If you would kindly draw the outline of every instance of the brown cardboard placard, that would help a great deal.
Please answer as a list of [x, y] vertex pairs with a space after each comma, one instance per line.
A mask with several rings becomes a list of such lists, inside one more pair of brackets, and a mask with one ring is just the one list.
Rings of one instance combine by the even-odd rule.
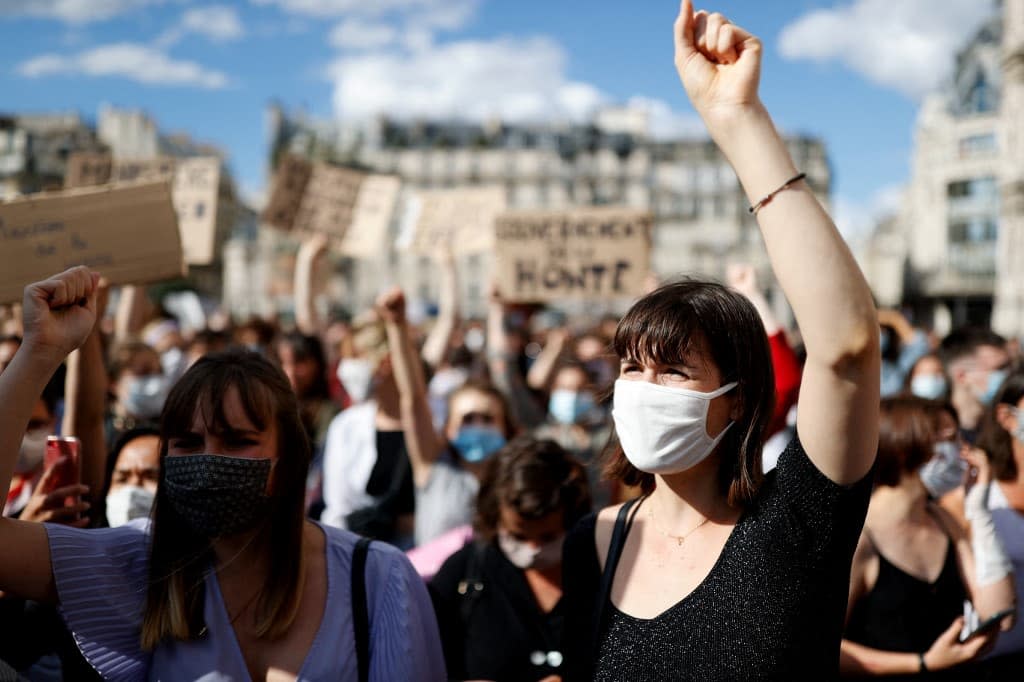
[[109, 153], [101, 152], [73, 152], [68, 158], [66, 165], [64, 188], [73, 188], [100, 185], [110, 182], [113, 170], [113, 158]]
[[313, 163], [295, 156], [287, 155], [281, 159], [275, 171], [269, 198], [261, 216], [263, 222], [284, 231], [289, 231], [293, 229], [306, 187], [312, 173]]
[[620, 207], [597, 207], [557, 211], [516, 211], [500, 214], [495, 223], [495, 255], [498, 287], [502, 297], [510, 302], [537, 302], [564, 299], [602, 299], [637, 296], [643, 292], [644, 281], [649, 269], [652, 216], [649, 212]]
[[220, 159], [211, 156], [183, 158], [176, 161], [172, 189], [173, 200], [178, 216], [178, 223], [186, 262], [195, 265], [205, 265], [211, 263], [215, 257], [217, 218], [217, 209], [220, 181]]
[[402, 181], [397, 176], [369, 175], [363, 180], [353, 212], [352, 221], [338, 245], [339, 252], [355, 258], [374, 258], [380, 255], [385, 248], [388, 230], [398, 199]]
[[24, 287], [76, 265], [86, 265], [101, 273], [113, 284], [138, 284], [170, 279], [184, 275], [185, 269], [177, 218], [172, 202], [169, 182], [158, 182], [91, 189], [80, 189], [26, 196], [0, 205], [0, 303], [21, 300]]
[[342, 239], [353, 219], [353, 214], [365, 173], [346, 168], [317, 163], [313, 166], [312, 171], [305, 186], [301, 202], [293, 224], [293, 231], [321, 233], [338, 240]]
[[179, 224], [186, 262], [195, 265], [206, 265], [214, 260], [220, 173], [220, 158], [213, 156], [176, 158], [167, 156], [140, 160], [114, 160], [109, 153], [75, 152], [68, 159], [64, 187], [71, 188], [108, 184], [120, 185], [126, 183], [172, 181], [172, 195], [179, 218]]
[[451, 189], [429, 190], [418, 191], [413, 200], [415, 205], [403, 241], [404, 249], [423, 254], [434, 254], [440, 247], [449, 246], [455, 255], [489, 252], [494, 246], [494, 220], [506, 207], [505, 189], [499, 186], [482, 186]]

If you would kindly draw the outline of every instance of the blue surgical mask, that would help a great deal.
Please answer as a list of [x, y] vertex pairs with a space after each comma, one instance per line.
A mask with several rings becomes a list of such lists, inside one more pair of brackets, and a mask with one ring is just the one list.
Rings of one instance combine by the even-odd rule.
[[478, 463], [487, 459], [506, 444], [506, 439], [500, 431], [492, 427], [465, 426], [460, 429], [456, 437], [451, 443], [465, 462]]
[[992, 404], [999, 389], [1009, 375], [1008, 369], [998, 369], [990, 372], [986, 389], [984, 393], [979, 398], [982, 403], [986, 405]]
[[945, 378], [940, 374], [922, 374], [914, 377], [911, 382], [911, 392], [918, 397], [929, 400], [936, 400], [945, 395], [947, 388], [947, 383]]
[[577, 392], [564, 389], [557, 389], [551, 392], [549, 403], [549, 413], [553, 420], [560, 424], [574, 424], [594, 408], [594, 397], [588, 392]]

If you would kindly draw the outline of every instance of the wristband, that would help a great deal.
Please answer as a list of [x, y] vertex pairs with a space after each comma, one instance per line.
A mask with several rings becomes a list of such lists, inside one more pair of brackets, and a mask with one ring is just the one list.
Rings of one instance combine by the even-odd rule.
[[923, 673], [931, 672], [925, 662], [925, 653], [918, 653], [919, 667], [918, 672]]
[[777, 194], [787, 189], [795, 183], [806, 178], [806, 173], [801, 172], [788, 180], [777, 189], [768, 194], [759, 201], [747, 209], [750, 214], [756, 215], [759, 210], [771, 202]]

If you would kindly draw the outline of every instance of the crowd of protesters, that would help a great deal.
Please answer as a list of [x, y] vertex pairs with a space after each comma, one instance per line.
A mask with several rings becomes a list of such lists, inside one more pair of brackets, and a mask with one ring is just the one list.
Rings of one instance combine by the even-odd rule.
[[[684, 279], [654, 287], [621, 318], [567, 319], [539, 305], [511, 305], [493, 288], [486, 319], [467, 319], [458, 308], [452, 255], [437, 255], [441, 297], [434, 319], [414, 325], [401, 289], [383, 292], [372, 309], [324, 318], [318, 313], [313, 275], [328, 245], [320, 236], [302, 243], [296, 268], [294, 325], [273, 318], [233, 322], [220, 313], [189, 325], [137, 286], [112, 290], [81, 266], [27, 286], [23, 302], [0, 320], [0, 484], [8, 486], [0, 527], [0, 679], [323, 680], [814, 680], [884, 676], [900, 679], [1024, 680], [1024, 628], [1016, 618], [1017, 595], [1024, 589], [1024, 375], [1017, 345], [984, 328], [958, 328], [940, 338], [894, 310], [876, 310], [867, 285], [833, 224], [802, 180], [758, 98], [760, 42], [719, 15], [693, 11], [687, 0], [675, 25], [676, 62], [684, 87], [752, 199], [774, 273], [797, 319], [793, 330], [779, 324], [750, 265], [730, 267], [726, 284]], [[77, 437], [79, 457], [47, 457], [49, 435]]]

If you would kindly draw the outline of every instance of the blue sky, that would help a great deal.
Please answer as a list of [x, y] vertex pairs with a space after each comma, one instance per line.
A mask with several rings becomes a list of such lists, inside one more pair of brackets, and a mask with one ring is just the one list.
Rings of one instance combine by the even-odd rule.
[[[662, 135], [694, 131], [696, 122], [672, 66], [671, 26], [678, 4], [672, 0], [247, 0], [215, 3], [198, 0], [0, 0], [0, 88], [5, 112], [76, 110], [92, 120], [100, 103], [146, 110], [165, 132], [180, 130], [224, 148], [236, 178], [248, 194], [258, 195], [266, 180], [265, 108], [272, 99], [322, 117], [360, 117], [383, 109], [393, 114], [436, 116], [501, 114], [512, 119], [581, 118], [597, 106], [628, 102], [648, 108]], [[837, 216], [846, 229], [862, 228], [872, 214], [893, 204], [895, 187], [908, 179], [914, 119], [921, 99], [947, 75], [956, 49], [988, 14], [986, 0], [726, 0], [711, 7], [760, 36], [767, 46], [761, 95], [782, 129], [823, 137], [832, 159]]]

